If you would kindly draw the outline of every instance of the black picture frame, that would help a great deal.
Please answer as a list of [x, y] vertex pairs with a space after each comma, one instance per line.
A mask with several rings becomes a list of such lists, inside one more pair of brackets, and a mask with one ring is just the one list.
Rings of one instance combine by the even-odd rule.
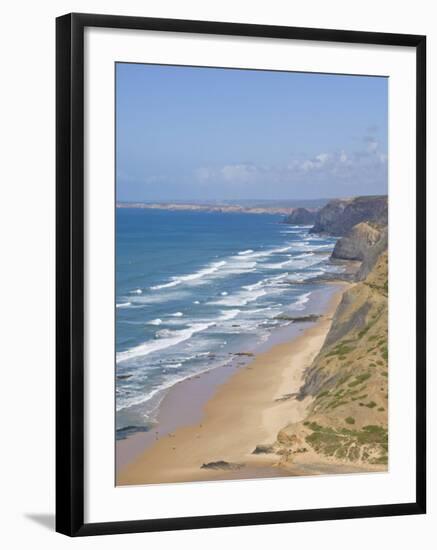
[[[79, 536], [250, 525], [419, 514], [426, 512], [426, 380], [425, 376], [426, 352], [426, 150], [426, 36], [247, 24], [72, 13], [56, 19], [56, 195], [56, 256], [56, 343], [56, 531], [71, 536]], [[385, 45], [415, 48], [417, 64], [416, 85], [416, 185], [417, 209], [416, 320], [417, 324], [416, 381], [416, 497], [414, 502], [392, 504], [319, 509], [169, 518], [99, 523], [84, 523], [84, 31], [85, 27], [98, 27], [239, 36]]]

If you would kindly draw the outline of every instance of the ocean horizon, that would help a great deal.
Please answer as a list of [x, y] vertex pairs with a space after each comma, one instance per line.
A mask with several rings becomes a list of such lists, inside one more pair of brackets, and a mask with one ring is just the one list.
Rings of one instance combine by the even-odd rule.
[[250, 353], [269, 338], [275, 331], [292, 323], [291, 318], [319, 312], [324, 300], [315, 299], [327, 285], [314, 279], [329, 273], [339, 272], [342, 268], [331, 263], [329, 259], [337, 238], [308, 233], [311, 226], [284, 225], [282, 215], [154, 210], [128, 208], [116, 209], [116, 425], [118, 439], [132, 432], [149, 429], [155, 422], [160, 403], [168, 390], [177, 383], [192, 376], [230, 363], [237, 353]]

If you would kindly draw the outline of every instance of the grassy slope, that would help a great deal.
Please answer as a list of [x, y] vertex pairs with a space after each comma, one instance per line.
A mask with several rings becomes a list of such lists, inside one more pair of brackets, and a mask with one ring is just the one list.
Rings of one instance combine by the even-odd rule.
[[332, 326], [322, 350], [306, 374], [305, 382], [300, 391], [300, 399], [311, 395], [314, 399], [303, 422], [287, 426], [278, 435], [277, 450], [285, 462], [307, 459], [376, 464], [386, 464], [388, 449], [387, 419], [388, 389], [387, 316], [388, 311], [387, 288], [388, 281], [387, 252], [381, 255], [373, 269], [364, 281], [356, 284], [346, 291], [334, 317]]

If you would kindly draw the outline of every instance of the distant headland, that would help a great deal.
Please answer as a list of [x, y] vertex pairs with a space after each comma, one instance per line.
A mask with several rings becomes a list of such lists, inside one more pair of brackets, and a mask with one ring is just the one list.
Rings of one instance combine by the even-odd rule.
[[213, 201], [206, 203], [192, 201], [180, 202], [175, 201], [173, 202], [162, 201], [156, 202], [143, 202], [139, 201], [133, 202], [117, 201], [116, 208], [128, 208], [158, 210], [179, 211], [233, 213], [261, 214], [290, 215], [296, 210], [304, 208], [314, 213], [328, 203], [329, 199], [307, 199], [309, 200], [268, 201], [270, 200], [232, 202], [228, 201], [219, 202]]

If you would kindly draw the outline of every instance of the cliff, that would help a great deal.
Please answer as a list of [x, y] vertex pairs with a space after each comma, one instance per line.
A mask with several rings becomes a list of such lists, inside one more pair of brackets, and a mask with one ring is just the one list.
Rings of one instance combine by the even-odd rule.
[[346, 236], [342, 237], [337, 241], [331, 256], [331, 260], [352, 260], [361, 262], [354, 278], [356, 280], [363, 280], [370, 272], [373, 268], [381, 254], [387, 249], [388, 241], [388, 231], [387, 227], [375, 227], [366, 222], [362, 222], [352, 227]]
[[[353, 285], [345, 292], [334, 316], [330, 331], [320, 352], [306, 373], [304, 382], [296, 399], [312, 398], [306, 417], [303, 421], [285, 426], [278, 434], [275, 450], [283, 464], [304, 462], [309, 463], [332, 462], [364, 464], [372, 464], [376, 468], [385, 468], [388, 458], [388, 427], [387, 423], [388, 377], [387, 323], [388, 319], [388, 271], [387, 250], [378, 255], [373, 267], [364, 280]], [[353, 254], [361, 255], [361, 251], [351, 248]], [[376, 242], [370, 247], [374, 253]]]
[[387, 196], [366, 196], [347, 199], [336, 199], [331, 201], [318, 211], [311, 233], [324, 233], [339, 236], [344, 236], [356, 225], [362, 222], [366, 222], [378, 226], [386, 226], [388, 221], [388, 205]]
[[311, 225], [315, 223], [317, 211], [315, 210], [311, 210], [304, 208], [296, 208], [284, 221], [284, 223], [295, 225]]

